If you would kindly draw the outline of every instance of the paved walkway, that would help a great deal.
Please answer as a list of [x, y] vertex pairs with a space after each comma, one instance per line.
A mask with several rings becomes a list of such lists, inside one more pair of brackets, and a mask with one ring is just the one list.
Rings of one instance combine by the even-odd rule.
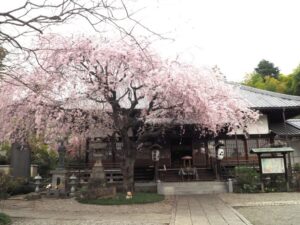
[[218, 196], [214, 195], [199, 195], [195, 196], [176, 196], [176, 206], [174, 209], [171, 224], [178, 225], [251, 225], [251, 223], [235, 210], [228, 205], [223, 202]]

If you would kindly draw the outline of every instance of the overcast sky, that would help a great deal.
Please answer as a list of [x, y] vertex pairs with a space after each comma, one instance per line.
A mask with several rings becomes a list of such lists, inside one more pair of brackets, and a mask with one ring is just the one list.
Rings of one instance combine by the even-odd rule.
[[[297, 66], [300, 62], [300, 19], [299, 14], [300, 4], [300, 0], [124, 0], [130, 10], [142, 9], [134, 16], [140, 21], [148, 27], [166, 37], [169, 37], [175, 40], [156, 41], [154, 45], [158, 52], [164, 56], [174, 58], [178, 56], [180, 60], [183, 60], [201, 66], [211, 66], [218, 65], [221, 70], [226, 76], [228, 80], [235, 81], [242, 81], [246, 73], [251, 73], [262, 58], [271, 61], [285, 74], [291, 73]], [[11, 4], [15, 4], [20, 2], [20, 0], [11, 0], [9, 1], [1, 0], [1, 8], [6, 7]], [[84, 27], [80, 28], [77, 23], [77, 29], [86, 32]]]
[[148, 3], [148, 7], [144, 10], [146, 15], [143, 19], [144, 23], [161, 32], [170, 32], [168, 35], [176, 39], [168, 44], [161, 44], [159, 48], [162, 53], [172, 55], [180, 54], [186, 60], [198, 65], [218, 65], [226, 76], [228, 80], [241, 81], [244, 77], [246, 73], [251, 73], [261, 59], [269, 60], [279, 67], [284, 74], [289, 74], [300, 62], [300, 19], [299, 15], [300, 4], [300, 0], [183, 0], [158, 0], [152, 1], [142, 0], [138, 0], [140, 5]]

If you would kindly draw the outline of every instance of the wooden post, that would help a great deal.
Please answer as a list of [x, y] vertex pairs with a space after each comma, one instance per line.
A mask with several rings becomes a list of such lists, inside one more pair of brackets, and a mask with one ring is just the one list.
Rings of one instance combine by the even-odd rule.
[[285, 176], [287, 191], [289, 191], [290, 190], [289, 185], [288, 171], [286, 159], [286, 153], [281, 153], [283, 154], [284, 164], [285, 172]]
[[154, 176], [155, 182], [159, 182], [160, 179], [159, 178], [158, 169], [159, 171], [159, 161], [155, 161], [155, 166], [154, 170], [155, 168], [155, 172]]
[[246, 137], [244, 140], [244, 145], [245, 157], [247, 161], [247, 164], [249, 159], [248, 152], [248, 145]]
[[261, 184], [261, 191], [264, 192], [264, 187], [263, 178], [262, 171], [261, 158], [261, 154], [257, 154], [259, 163], [260, 176]]
[[236, 151], [237, 164], [239, 167], [239, 156], [238, 143], [237, 134], [235, 130], [235, 137]]

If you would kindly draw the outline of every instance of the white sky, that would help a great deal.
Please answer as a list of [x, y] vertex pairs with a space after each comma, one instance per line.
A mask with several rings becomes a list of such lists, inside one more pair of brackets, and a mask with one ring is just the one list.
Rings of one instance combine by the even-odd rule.
[[[300, 1], [298, 0], [124, 0], [129, 9], [142, 9], [134, 16], [140, 21], [152, 30], [175, 40], [156, 41], [153, 46], [161, 54], [165, 57], [176, 58], [178, 55], [179, 59], [199, 66], [211, 66], [218, 65], [221, 70], [226, 76], [228, 80], [235, 81], [241, 81], [247, 73], [252, 72], [262, 58], [274, 63], [284, 74], [288, 74], [300, 64]], [[0, 6], [10, 6], [22, 2], [19, 0], [11, 0], [9, 1], [1, 0]], [[77, 25], [77, 29], [86, 32], [86, 27]]]
[[152, 2], [151, 7], [144, 9], [146, 16], [141, 20], [147, 25], [160, 32], [165, 32], [170, 31], [169, 36], [175, 38], [174, 42], [160, 44], [159, 48], [162, 53], [166, 55], [173, 55], [180, 54], [182, 58], [198, 65], [218, 65], [229, 81], [241, 81], [244, 77], [246, 73], [252, 72], [262, 58], [272, 62], [281, 69], [282, 73], [288, 74], [300, 64], [300, 19], [299, 15], [300, 5], [300, 0], [158, 0], [152, 1], [142, 0], [138, 0], [139, 4], [145, 4], [145, 2]]

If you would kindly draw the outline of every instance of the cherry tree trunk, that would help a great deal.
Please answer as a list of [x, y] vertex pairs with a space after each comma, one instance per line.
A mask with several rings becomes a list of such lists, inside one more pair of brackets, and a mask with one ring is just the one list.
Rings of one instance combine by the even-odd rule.
[[122, 165], [123, 181], [123, 190], [126, 192], [130, 191], [131, 192], [135, 191], [134, 190], [134, 171], [135, 159], [128, 157], [126, 157], [123, 161]]
[[130, 138], [128, 134], [127, 130], [126, 130], [122, 132], [123, 150], [123, 158], [121, 168], [122, 168], [123, 182], [123, 190], [126, 192], [130, 191], [131, 192], [135, 191], [134, 190], [134, 168], [136, 157], [136, 147], [134, 143]]

